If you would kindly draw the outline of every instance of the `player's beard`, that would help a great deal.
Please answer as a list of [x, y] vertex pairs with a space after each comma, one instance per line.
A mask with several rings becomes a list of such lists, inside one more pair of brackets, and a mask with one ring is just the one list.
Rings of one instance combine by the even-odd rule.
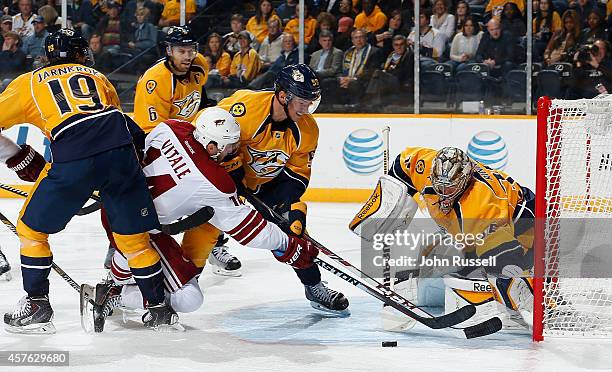
[[177, 66], [172, 58], [170, 58], [169, 62], [175, 72], [179, 74], [176, 75], [183, 75], [189, 72], [190, 68], [193, 63], [193, 59], [188, 62], [188, 63], [184, 61], [180, 61], [179, 65]]

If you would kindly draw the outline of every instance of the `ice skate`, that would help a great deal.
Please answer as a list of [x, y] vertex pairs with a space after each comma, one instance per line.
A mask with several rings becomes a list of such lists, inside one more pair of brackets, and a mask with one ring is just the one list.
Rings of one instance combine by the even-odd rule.
[[24, 296], [19, 302], [15, 310], [11, 313], [5, 313], [4, 318], [5, 328], [7, 332], [16, 333], [45, 334], [54, 334], [56, 330], [52, 322], [54, 312], [51, 306], [47, 295], [42, 296], [32, 296], [34, 297]]
[[150, 328], [160, 332], [181, 332], [185, 331], [184, 327], [179, 322], [179, 318], [177, 314], [170, 305], [163, 303], [162, 304], [147, 306], [147, 312], [142, 316], [142, 320], [146, 328]]
[[241, 268], [241, 263], [238, 258], [234, 256], [227, 251], [227, 247], [222, 245], [214, 248], [209, 256], [208, 260], [212, 267], [213, 273], [217, 275], [223, 276], [227, 276], [238, 277], [242, 275], [240, 268]]
[[320, 282], [317, 284], [312, 286], [304, 285], [306, 298], [310, 301], [312, 307], [318, 310], [342, 316], [346, 316], [350, 315], [350, 311], [348, 310], [349, 302], [347, 298], [341, 293], [328, 288], [325, 282]]

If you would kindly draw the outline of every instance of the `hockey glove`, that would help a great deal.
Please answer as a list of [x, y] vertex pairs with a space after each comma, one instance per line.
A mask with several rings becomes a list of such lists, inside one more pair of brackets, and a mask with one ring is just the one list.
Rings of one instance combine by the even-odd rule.
[[303, 238], [290, 235], [288, 235], [289, 239], [288, 245], [285, 251], [276, 250], [272, 252], [277, 260], [298, 269], [305, 269], [311, 267], [313, 264], [314, 259], [319, 253], [318, 249], [309, 241]]
[[244, 195], [243, 191], [244, 187], [242, 181], [245, 175], [245, 173], [242, 162], [240, 156], [236, 154], [235, 156], [221, 163], [221, 164], [236, 184], [237, 190], [238, 195]]
[[21, 180], [29, 182], [35, 182], [45, 166], [46, 162], [42, 155], [40, 154], [30, 146], [25, 143], [17, 153], [6, 161], [7, 168], [8, 167], [15, 172]]
[[307, 205], [303, 202], [300, 201], [295, 203], [291, 204], [289, 211], [284, 214], [285, 218], [287, 219], [289, 228], [294, 235], [301, 236], [305, 233]]

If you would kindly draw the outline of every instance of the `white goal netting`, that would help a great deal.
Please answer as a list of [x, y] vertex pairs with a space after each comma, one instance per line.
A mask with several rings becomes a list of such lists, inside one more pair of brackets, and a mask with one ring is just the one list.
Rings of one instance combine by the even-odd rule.
[[594, 99], [570, 101], [552, 100], [547, 120], [546, 165], [546, 221], [544, 231], [544, 285], [543, 310], [544, 336], [612, 337], [612, 97], [601, 96]]

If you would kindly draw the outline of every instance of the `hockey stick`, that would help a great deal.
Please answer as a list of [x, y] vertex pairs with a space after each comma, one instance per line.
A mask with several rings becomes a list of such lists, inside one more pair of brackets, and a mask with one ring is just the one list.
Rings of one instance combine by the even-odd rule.
[[[85, 206], [78, 211], [77, 215], [81, 216], [89, 214], [94, 212], [100, 209], [102, 205], [101, 202], [101, 198], [98, 196], [93, 194], [89, 197], [95, 201], [92, 205]], [[0, 183], [0, 188], [13, 193], [22, 197], [26, 198], [28, 197], [28, 193], [19, 189]]]
[[[94, 298], [95, 291], [93, 287], [87, 284], [80, 285], [75, 281], [62, 269], [54, 262], [52, 262], [52, 267], [55, 272], [63, 278], [67, 283], [79, 293], [80, 299], [80, 305], [81, 325], [84, 330], [88, 333], [88, 328], [86, 324], [85, 318], [83, 311], [85, 302], [89, 302], [91, 305], [95, 305]], [[0, 221], [10, 230], [16, 235], [18, 236], [18, 234], [15, 226], [5, 215], [0, 212]]]
[[207, 222], [213, 217], [214, 213], [214, 209], [210, 206], [206, 206], [192, 214], [176, 222], [172, 223], [168, 225], [161, 225], [161, 231], [169, 235], [175, 235], [181, 233], [194, 227], [198, 226]]
[[[80, 285], [75, 281], [63, 270], [59, 266], [52, 262], [52, 268], [72, 287], [78, 292], [80, 292]], [[5, 215], [0, 212], [0, 221], [11, 231], [18, 236], [18, 234], [15, 226]]]
[[[393, 290], [394, 281], [391, 280], [391, 268], [389, 262], [391, 257], [390, 246], [384, 244], [382, 251], [382, 256], [384, 264], [383, 271], [383, 284], [389, 288]], [[386, 175], [389, 170], [389, 140], [390, 126], [385, 126], [382, 131], [383, 147], [383, 174]]]
[[[449, 328], [466, 320], [473, 316], [477, 310], [474, 305], [468, 305], [447, 314], [436, 317], [420, 308], [337, 255], [305, 233], [304, 237], [313, 244], [328, 257], [346, 267], [357, 275], [353, 276], [334, 266], [317, 258], [313, 261], [319, 266], [370, 294], [381, 301], [426, 326], [433, 329]], [[501, 329], [502, 325], [499, 318], [493, 318], [468, 328], [455, 328], [464, 332], [460, 333], [467, 338], [479, 337], [494, 333]], [[264, 210], [281, 225], [286, 229], [288, 225], [288, 221], [258, 198], [247, 192], [247, 199], [259, 210]], [[368, 280], [369, 284], [356, 277], [360, 275]], [[416, 314], [413, 309], [419, 310], [423, 315]]]

